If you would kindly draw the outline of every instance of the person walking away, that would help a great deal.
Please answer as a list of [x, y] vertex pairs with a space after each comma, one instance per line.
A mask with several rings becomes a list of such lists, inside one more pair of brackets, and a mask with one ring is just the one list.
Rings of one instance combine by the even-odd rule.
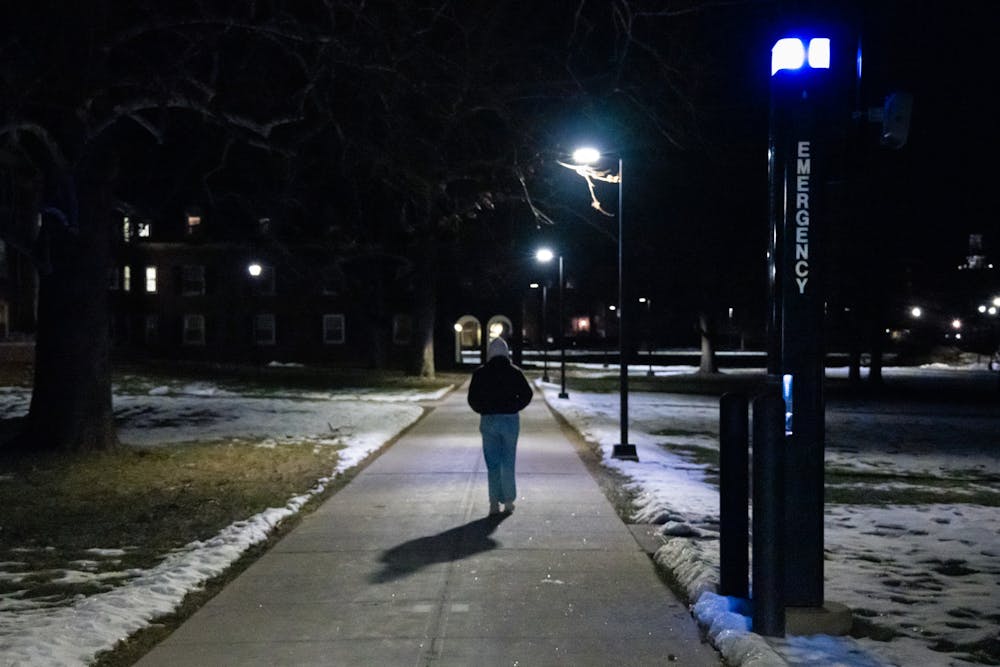
[[514, 511], [517, 494], [515, 476], [516, 447], [519, 434], [519, 412], [528, 405], [533, 395], [533, 391], [522, 371], [510, 361], [508, 344], [499, 337], [490, 342], [487, 349], [487, 363], [474, 370], [468, 394], [468, 402], [471, 408], [480, 415], [480, 428], [484, 457], [487, 468], [490, 515], [501, 513], [500, 502], [504, 505], [503, 511], [508, 514]]

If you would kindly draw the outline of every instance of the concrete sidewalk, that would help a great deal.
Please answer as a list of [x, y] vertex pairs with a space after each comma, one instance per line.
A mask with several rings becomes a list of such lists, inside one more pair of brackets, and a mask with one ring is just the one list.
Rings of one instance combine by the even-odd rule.
[[449, 665], [720, 665], [718, 654], [700, 639], [697, 627], [687, 610], [660, 581], [651, 562], [613, 510], [538, 394], [523, 415], [517, 474], [519, 496], [516, 512], [509, 517], [487, 518], [488, 504], [477, 417], [466, 405], [464, 386], [445, 401], [138, 663], [143, 666], [212, 665]]

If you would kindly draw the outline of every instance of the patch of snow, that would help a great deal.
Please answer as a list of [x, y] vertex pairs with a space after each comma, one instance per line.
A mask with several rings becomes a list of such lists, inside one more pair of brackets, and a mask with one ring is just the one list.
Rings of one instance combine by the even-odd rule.
[[[125, 581], [107, 591], [74, 599], [68, 605], [62, 597], [24, 599], [18, 592], [0, 596], [0, 641], [5, 665], [81, 666], [90, 663], [94, 656], [176, 608], [186, 595], [225, 570], [250, 547], [266, 539], [277, 524], [298, 512], [309, 499], [323, 492], [331, 480], [354, 466], [421, 416], [423, 411], [415, 402], [441, 396], [451, 388], [432, 393], [368, 392], [364, 401], [348, 399], [295, 400], [237, 396], [200, 383], [175, 389], [156, 387], [143, 396], [116, 396], [115, 403], [121, 441], [137, 447], [191, 441], [193, 429], [200, 440], [230, 440], [278, 447], [283, 440], [311, 441], [319, 446], [342, 445], [336, 468], [311, 489], [288, 500], [283, 507], [271, 508], [227, 527], [210, 540], [191, 543], [166, 555], [160, 564], [150, 569], [99, 573], [89, 572], [91, 560], [77, 565], [82, 569], [63, 571], [55, 581], [63, 584]], [[0, 416], [18, 409], [27, 410], [28, 390], [0, 392]], [[86, 552], [94, 556], [115, 557], [127, 554], [127, 549], [92, 548]], [[0, 571], [0, 581], [17, 582], [34, 573]], [[36, 549], [19, 548], [10, 551], [30, 553]]]
[[[826, 509], [826, 598], [850, 606], [857, 619], [890, 638], [886, 641], [819, 636], [766, 640], [750, 631], [746, 601], [718, 596], [718, 490], [707, 476], [718, 471], [688, 458], [689, 450], [718, 450], [718, 399], [684, 395], [630, 394], [630, 440], [636, 443], [639, 463], [611, 458], [612, 445], [620, 441], [618, 396], [574, 391], [569, 400], [556, 400], [557, 385], [538, 382], [550, 405], [602, 450], [605, 464], [628, 476], [638, 499], [634, 522], [661, 524], [660, 535], [664, 542], [653, 558], [673, 576], [694, 603], [693, 611], [727, 661], [741, 665], [782, 664], [865, 667], [884, 665], [969, 665], [968, 649], [995, 640], [1000, 604], [996, 582], [1000, 580], [1000, 507], [949, 503], [902, 505], [829, 504]], [[889, 480], [835, 483], [831, 488], [847, 489], [856, 483], [870, 490], [914, 492], [923, 497], [992, 495], [1000, 493], [996, 407], [940, 407], [900, 402], [877, 410], [830, 404], [827, 411], [827, 469], [838, 473], [884, 475]], [[913, 378], [926, 373], [941, 373], [982, 382], [994, 381], [972, 366], [942, 369], [883, 369], [887, 377]]]

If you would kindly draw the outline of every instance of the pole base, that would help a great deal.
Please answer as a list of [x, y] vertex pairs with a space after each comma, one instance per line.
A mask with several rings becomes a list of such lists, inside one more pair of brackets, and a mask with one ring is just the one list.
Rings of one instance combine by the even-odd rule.
[[542, 382], [549, 383], [550, 381], [550, 379], [548, 375], [543, 375], [541, 379], [542, 379]]
[[636, 449], [635, 444], [613, 444], [612, 458], [623, 460], [628, 460], [638, 462], [639, 460]]
[[566, 392], [560, 392], [557, 396], [561, 399], [568, 399], [569, 397], [568, 393]]

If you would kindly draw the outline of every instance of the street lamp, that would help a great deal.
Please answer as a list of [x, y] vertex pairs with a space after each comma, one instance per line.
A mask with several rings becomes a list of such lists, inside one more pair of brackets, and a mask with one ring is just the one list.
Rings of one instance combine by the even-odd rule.
[[[558, 325], [558, 332], [560, 348], [561, 384], [561, 390], [557, 397], [568, 400], [569, 396], [566, 390], [566, 366], [564, 324], [564, 266], [562, 253], [558, 257], [559, 272], [558, 311], [559, 324]], [[555, 253], [551, 250], [547, 248], [541, 248], [536, 253], [536, 258], [539, 262], [548, 263], [555, 257]]]
[[262, 265], [257, 262], [253, 262], [248, 265], [247, 270], [249, 275], [254, 278], [260, 277], [262, 273], [263, 269]]
[[654, 373], [652, 367], [653, 350], [652, 339], [651, 304], [651, 300], [646, 297], [639, 297], [638, 301], [641, 304], [645, 304], [646, 310], [646, 327], [647, 335], [648, 363], [649, 365], [647, 373], [646, 372], [647, 377], [653, 377]]
[[[614, 458], [638, 461], [635, 445], [628, 442], [628, 393], [627, 330], [625, 304], [624, 253], [623, 212], [623, 158], [618, 155], [618, 172], [616, 180], [618, 185], [618, 265], [619, 278], [618, 291], [619, 342], [620, 388], [620, 427], [621, 433], [620, 442], [614, 445], [612, 454]], [[592, 165], [601, 159], [602, 153], [595, 148], [583, 147], [574, 151], [572, 155], [574, 161], [579, 165]]]
[[541, 347], [543, 362], [543, 370], [542, 381], [546, 383], [551, 382], [548, 374], [547, 353], [547, 348], [548, 342], [546, 322], [547, 304], [547, 283], [532, 283], [530, 288], [537, 289], [540, 287], [542, 296], [541, 301], [541, 318], [540, 329]]

